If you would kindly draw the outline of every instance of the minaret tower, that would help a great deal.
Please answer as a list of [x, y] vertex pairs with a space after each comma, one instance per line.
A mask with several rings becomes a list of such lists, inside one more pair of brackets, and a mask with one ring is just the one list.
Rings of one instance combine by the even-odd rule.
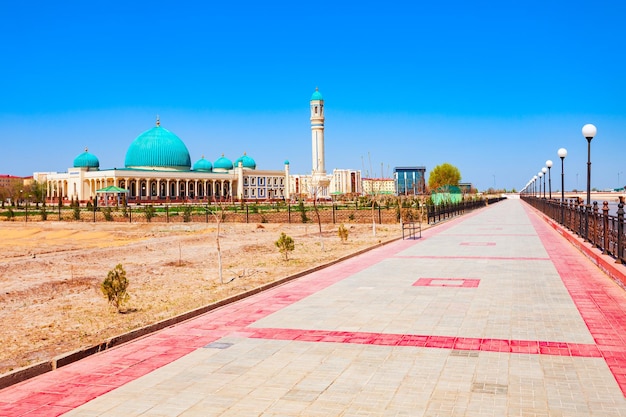
[[310, 100], [311, 118], [310, 116], [312, 137], [312, 173], [313, 177], [326, 176], [324, 153], [324, 101], [322, 96], [317, 87], [315, 91], [312, 95]]

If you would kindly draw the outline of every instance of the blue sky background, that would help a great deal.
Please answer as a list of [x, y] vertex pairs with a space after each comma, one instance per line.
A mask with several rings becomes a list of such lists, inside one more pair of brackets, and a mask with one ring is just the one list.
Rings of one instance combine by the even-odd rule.
[[622, 1], [560, 1], [316, 2], [88, 1], [32, 2], [4, 2], [0, 14], [0, 173], [29, 176], [35, 171], [65, 171], [86, 146], [100, 159], [101, 168], [123, 167], [126, 149], [139, 134], [153, 126], [158, 113], [162, 126], [178, 135], [189, 149], [193, 163], [203, 155], [213, 161], [223, 154], [234, 160], [245, 152], [256, 160], [259, 169], [282, 169], [283, 161], [290, 160], [293, 174], [311, 172], [311, 142], [308, 102], [317, 85], [326, 100], [326, 168], [363, 169], [363, 175], [391, 175], [394, 166], [423, 165], [429, 170], [446, 161], [460, 168], [463, 181], [473, 182], [480, 190], [493, 186], [519, 189], [552, 158], [553, 189], [561, 187], [558, 148], [566, 147], [569, 154], [565, 161], [566, 189], [585, 189], [587, 148], [580, 130], [585, 123], [594, 123], [599, 131], [592, 143], [592, 186], [602, 189], [626, 184], [625, 148], [626, 144], [626, 3]]

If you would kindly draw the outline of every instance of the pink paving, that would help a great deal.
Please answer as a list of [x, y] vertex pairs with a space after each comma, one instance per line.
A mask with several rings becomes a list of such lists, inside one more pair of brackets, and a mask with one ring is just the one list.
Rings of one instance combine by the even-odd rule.
[[590, 262], [579, 262], [581, 255], [579, 251], [569, 244], [538, 217], [535, 211], [528, 206], [524, 205], [527, 213], [550, 258], [595, 341], [597, 348], [613, 374], [622, 391], [626, 397], [626, 305], [622, 304], [617, 300], [623, 299], [624, 290], [610, 280], [594, 265]]

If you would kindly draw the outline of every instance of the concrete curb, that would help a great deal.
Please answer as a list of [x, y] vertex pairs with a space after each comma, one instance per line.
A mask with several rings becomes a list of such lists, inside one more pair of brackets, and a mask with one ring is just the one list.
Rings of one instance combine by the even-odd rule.
[[161, 330], [189, 320], [229, 304], [246, 298], [275, 287], [279, 286], [303, 276], [326, 268], [346, 260], [391, 243], [402, 239], [398, 237], [373, 245], [327, 263], [277, 280], [199, 308], [181, 314], [131, 331], [108, 339], [101, 343], [59, 355], [51, 359], [21, 368], [0, 376], [0, 390], [10, 386], [70, 364], [90, 356], [138, 339], [149, 335]]
[[607, 255], [602, 254], [602, 252], [574, 234], [553, 220], [537, 210], [533, 208], [538, 215], [555, 230], [567, 240], [576, 248], [588, 258], [606, 274], [621, 287], [626, 290], [626, 269], [622, 264], [617, 263], [615, 259]]

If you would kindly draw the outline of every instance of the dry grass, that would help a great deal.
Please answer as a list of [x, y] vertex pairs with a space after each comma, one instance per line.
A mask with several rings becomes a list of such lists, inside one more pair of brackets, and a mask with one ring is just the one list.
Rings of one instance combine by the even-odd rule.
[[[220, 282], [217, 266], [216, 224], [172, 224], [60, 223], [54, 222], [19, 224], [12, 222], [1, 222], [0, 259], [0, 319], [4, 325], [0, 327], [0, 374], [82, 347], [98, 343], [105, 339], [190, 310], [329, 261], [401, 235], [399, 225], [377, 225], [376, 236], [372, 235], [371, 225], [347, 224], [349, 235], [347, 243], [342, 244], [337, 234], [338, 225], [325, 225], [320, 238], [317, 225], [261, 224], [222, 224], [220, 239], [222, 250], [224, 284]], [[130, 282], [129, 292], [131, 296], [126, 314], [120, 314], [108, 305], [100, 290], [100, 284], [117, 263], [123, 264]], [[282, 231], [295, 239], [296, 249], [285, 262], [274, 244]]]

